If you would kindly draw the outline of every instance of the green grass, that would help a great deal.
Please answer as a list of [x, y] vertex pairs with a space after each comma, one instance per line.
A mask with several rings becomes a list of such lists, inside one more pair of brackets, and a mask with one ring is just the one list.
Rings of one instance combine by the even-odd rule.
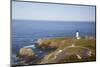
[[[78, 40], [74, 38], [70, 37], [66, 38], [68, 37], [64, 37], [60, 38], [61, 37], [57, 38], [51, 38], [43, 41], [43, 42], [42, 46], [46, 46], [44, 45], [49, 46], [51, 45], [51, 42], [54, 42], [58, 44], [58, 47], [57, 45], [53, 47], [56, 47], [57, 49], [44, 57], [41, 61], [40, 64], [49, 63], [56, 63], [71, 62], [86, 61], [91, 61], [96, 60], [95, 51], [96, 53], [96, 42], [95, 38], [89, 39], [91, 38], [82, 38]], [[85, 50], [88, 49], [92, 51], [92, 56], [91, 57], [87, 57], [82, 59], [81, 60], [77, 59], [75, 54], [77, 54], [81, 53]], [[54, 59], [54, 58], [56, 54], [59, 50], [66, 50], [67, 53], [69, 53], [69, 55], [65, 56], [64, 59], [62, 59], [58, 61], [55, 59], [60, 59], [58, 58]], [[79, 47], [75, 47], [73, 48], [74, 47], [66, 48], [68, 47], [72, 45], [72, 44], [76, 44], [74, 45]]]
[[56, 46], [58, 48], [59, 46], [60, 49], [64, 49], [63, 48], [71, 45], [74, 44], [77, 46], [79, 46], [86, 47], [90, 49], [95, 50], [96, 46], [96, 42], [95, 38], [93, 39], [88, 39], [82, 38], [78, 40], [74, 38], [68, 37], [60, 37], [56, 38], [52, 38], [45, 40], [44, 39], [41, 45], [42, 46], [50, 46], [52, 43], [52, 46], [54, 42], [54, 46], [56, 44], [55, 48]]

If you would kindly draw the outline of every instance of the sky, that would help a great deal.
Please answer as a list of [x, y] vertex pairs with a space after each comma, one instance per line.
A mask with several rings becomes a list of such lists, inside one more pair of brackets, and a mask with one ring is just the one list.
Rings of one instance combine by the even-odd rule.
[[40, 20], [55, 21], [95, 21], [95, 6], [84, 6], [74, 5], [70, 5], [66, 4], [68, 5], [54, 4], [40, 3], [22, 2], [17, 2], [13, 1], [12, 4], [12, 19], [21, 20]]

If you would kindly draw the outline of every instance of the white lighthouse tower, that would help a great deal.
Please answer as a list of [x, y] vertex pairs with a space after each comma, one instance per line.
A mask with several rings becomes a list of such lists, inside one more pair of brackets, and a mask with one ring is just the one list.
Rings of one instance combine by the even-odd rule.
[[79, 32], [80, 31], [76, 31], [76, 39], [80, 39]]

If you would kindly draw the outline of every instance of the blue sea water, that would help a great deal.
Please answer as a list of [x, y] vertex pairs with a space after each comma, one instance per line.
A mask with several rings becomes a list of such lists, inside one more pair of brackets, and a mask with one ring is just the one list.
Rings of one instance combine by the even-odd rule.
[[[15, 56], [18, 52], [19, 49], [26, 46], [33, 45], [34, 45], [34, 41], [37, 39], [42, 38], [55, 37], [70, 36], [75, 36], [76, 29], [77, 30], [80, 32], [80, 36], [95, 36], [96, 32], [95, 31], [95, 22], [84, 22], [86, 21], [82, 22], [77, 21], [79, 22], [74, 21], [76, 22], [72, 21], [73, 22], [69, 21], [42, 21], [38, 20], [40, 21], [35, 20], [31, 21], [33, 20], [12, 20], [12, 61], [13, 59], [12, 63], [14, 63], [16, 58], [15, 57]], [[35, 49], [34, 47], [34, 50], [38, 52], [39, 50], [40, 49]]]

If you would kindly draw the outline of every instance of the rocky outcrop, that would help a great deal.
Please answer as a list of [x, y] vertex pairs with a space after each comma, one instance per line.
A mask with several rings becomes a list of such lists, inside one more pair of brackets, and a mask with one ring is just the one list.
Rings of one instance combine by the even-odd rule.
[[34, 58], [35, 56], [35, 52], [30, 48], [21, 48], [19, 51], [19, 57], [27, 61], [28, 60], [30, 60]]
[[73, 38], [49, 38], [45, 39], [38, 39], [37, 42], [38, 45], [44, 47], [42, 46], [47, 46], [55, 48], [57, 48], [66, 44], [67, 44], [71, 43], [71, 39]]

